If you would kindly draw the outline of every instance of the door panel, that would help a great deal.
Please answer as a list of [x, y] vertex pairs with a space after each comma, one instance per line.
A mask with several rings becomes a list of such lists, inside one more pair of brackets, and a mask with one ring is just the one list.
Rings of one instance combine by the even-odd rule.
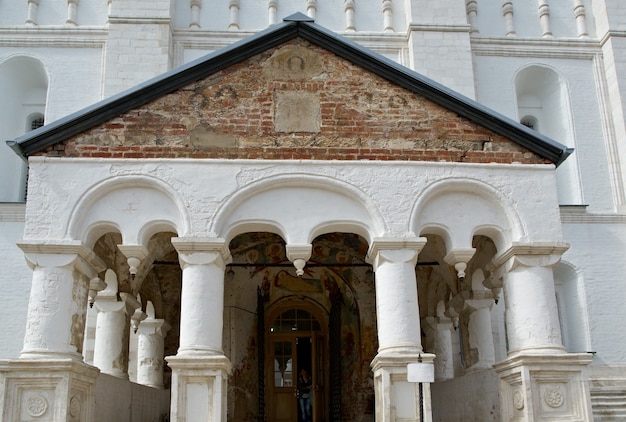
[[296, 337], [292, 336], [271, 337], [270, 344], [270, 349], [271, 353], [270, 360], [272, 363], [270, 391], [270, 416], [269, 420], [275, 422], [297, 422], [297, 401], [295, 397], [295, 382], [296, 380], [294, 371], [297, 366], [295, 348]]

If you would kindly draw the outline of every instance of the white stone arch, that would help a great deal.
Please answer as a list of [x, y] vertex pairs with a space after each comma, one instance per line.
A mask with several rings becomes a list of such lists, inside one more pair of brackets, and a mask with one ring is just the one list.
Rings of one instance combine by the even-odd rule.
[[585, 287], [582, 272], [569, 262], [562, 260], [553, 269], [554, 276], [555, 290], [556, 296], [563, 343], [568, 352], [587, 352], [592, 350], [588, 312]]
[[72, 209], [65, 233], [65, 237], [80, 240], [91, 248], [100, 236], [108, 231], [116, 231], [120, 233], [124, 244], [133, 245], [146, 245], [152, 235], [164, 231], [176, 232], [180, 237], [188, 234], [191, 227], [190, 217], [184, 204], [175, 189], [159, 179], [150, 176], [127, 175], [111, 177], [92, 186], [84, 192]]
[[[576, 148], [575, 133], [573, 123], [573, 114], [570, 99], [570, 88], [568, 82], [557, 69], [542, 63], [531, 63], [520, 68], [514, 73], [513, 81], [516, 109], [520, 123], [534, 123], [533, 129], [571, 148]], [[583, 203], [581, 179], [576, 152], [557, 168], [557, 186], [559, 203], [567, 205]]]
[[[34, 56], [22, 54], [14, 54], [0, 59], [0, 92], [2, 92], [2, 101], [0, 101], [0, 134], [4, 140], [13, 139], [31, 130], [28, 124], [34, 115], [45, 116], [49, 86], [49, 73], [43, 62]], [[0, 145], [0, 166], [3, 170], [3, 176], [0, 180], [0, 202], [19, 202], [25, 200], [27, 164], [3, 142]]]
[[211, 227], [211, 232], [229, 240], [242, 233], [250, 231], [270, 231], [279, 235], [289, 244], [309, 244], [317, 236], [334, 231], [353, 232], [362, 236], [369, 242], [375, 237], [383, 234], [386, 230], [384, 219], [373, 199], [369, 197], [356, 187], [329, 177], [315, 175], [293, 174], [285, 174], [257, 181], [239, 190], [225, 201], [218, 211]]
[[468, 178], [450, 178], [435, 182], [428, 186], [418, 198], [412, 210], [409, 230], [420, 235], [434, 234], [442, 237], [446, 243], [446, 248], [449, 252], [454, 249], [470, 249], [474, 235], [484, 235], [491, 238], [499, 251], [503, 251], [515, 240], [522, 238], [526, 233], [526, 229], [522, 220], [514, 208], [510, 200], [495, 188], [482, 181]]

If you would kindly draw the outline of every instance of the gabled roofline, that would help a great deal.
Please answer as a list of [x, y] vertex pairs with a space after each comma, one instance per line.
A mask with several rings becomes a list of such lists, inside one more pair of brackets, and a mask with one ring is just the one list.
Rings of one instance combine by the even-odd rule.
[[125, 112], [159, 98], [189, 84], [293, 39], [300, 37], [341, 57], [408, 90], [418, 94], [462, 116], [513, 141], [559, 166], [573, 151], [557, 142], [526, 127], [519, 123], [389, 59], [314, 23], [313, 19], [301, 13], [297, 13], [284, 19], [281, 23], [179, 67], [21, 136], [7, 143], [16, 153], [25, 158], [46, 148], [120, 115]]

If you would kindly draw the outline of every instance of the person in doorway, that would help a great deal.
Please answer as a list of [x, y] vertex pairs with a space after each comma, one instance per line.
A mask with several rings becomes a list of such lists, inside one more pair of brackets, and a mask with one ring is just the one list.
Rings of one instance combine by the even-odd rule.
[[312, 391], [311, 387], [312, 385], [312, 380], [308, 373], [306, 369], [302, 368], [300, 372], [297, 383], [298, 397], [299, 405], [301, 416], [301, 422], [312, 422], [312, 406], [311, 395]]

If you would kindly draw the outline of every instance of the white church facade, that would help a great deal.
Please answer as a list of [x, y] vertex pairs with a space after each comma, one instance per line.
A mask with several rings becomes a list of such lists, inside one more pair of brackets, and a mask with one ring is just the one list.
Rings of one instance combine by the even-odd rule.
[[302, 421], [297, 375], [305, 369], [313, 377], [310, 403], [313, 421], [611, 421], [626, 418], [626, 341], [617, 329], [625, 318], [626, 218], [624, 203], [626, 8], [616, 0], [520, 1], [485, 0], [407, 1], [215, 1], [32, 0], [0, 5], [0, 130], [6, 143], [0, 146], [0, 247], [2, 251], [0, 311], [0, 413], [5, 421]]

